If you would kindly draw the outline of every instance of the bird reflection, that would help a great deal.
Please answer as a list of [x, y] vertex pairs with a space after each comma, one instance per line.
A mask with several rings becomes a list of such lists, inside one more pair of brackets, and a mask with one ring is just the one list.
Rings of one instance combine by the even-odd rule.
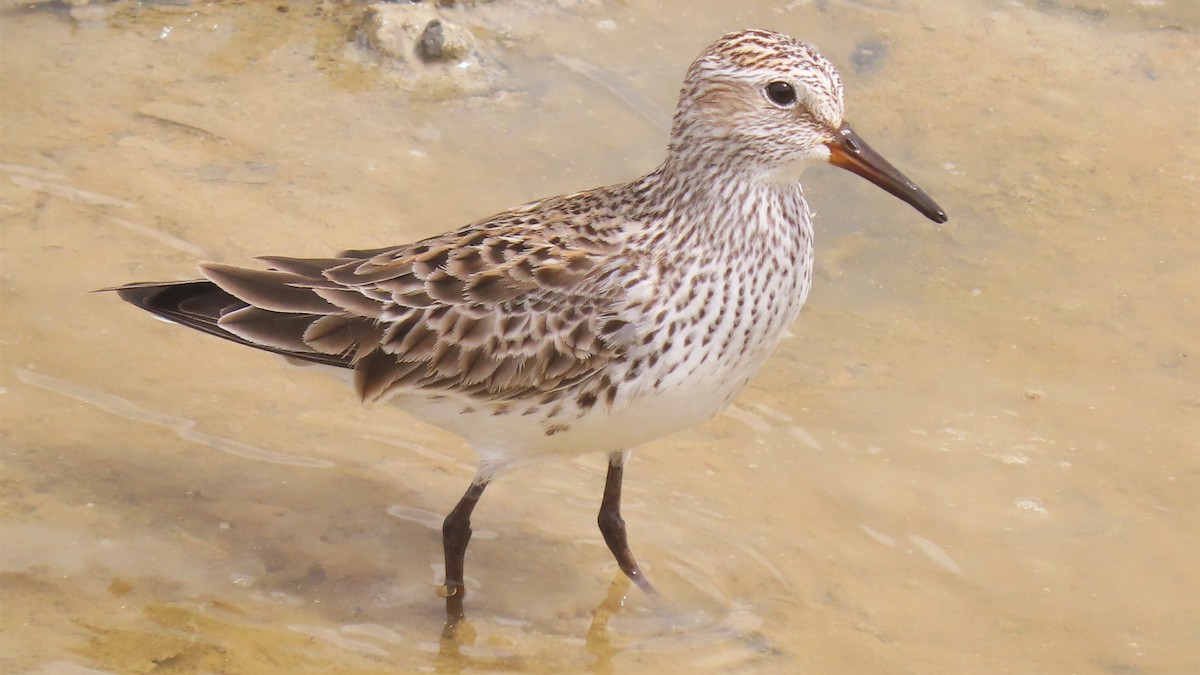
[[[508, 670], [519, 667], [520, 656], [477, 655], [464, 654], [462, 649], [474, 646], [478, 635], [463, 611], [461, 595], [457, 597], [447, 596], [447, 617], [439, 640], [440, 648], [436, 665], [437, 673], [457, 673], [469, 670]], [[591, 612], [592, 620], [588, 628], [585, 641], [585, 649], [595, 659], [588, 670], [605, 675], [614, 672], [614, 659], [623, 650], [612, 644], [608, 622], [623, 609], [628, 593], [632, 587], [629, 578], [619, 570], [610, 584], [604, 597]]]

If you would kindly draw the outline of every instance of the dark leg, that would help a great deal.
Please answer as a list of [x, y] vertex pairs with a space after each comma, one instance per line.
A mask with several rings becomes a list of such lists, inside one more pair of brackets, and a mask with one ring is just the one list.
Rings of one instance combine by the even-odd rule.
[[627, 458], [626, 450], [610, 453], [607, 478], [601, 506], [597, 520], [601, 532], [608, 546], [616, 559], [621, 570], [647, 594], [658, 594], [640, 570], [628, 546], [624, 520], [620, 513], [620, 504], [624, 464]]
[[477, 478], [468, 489], [455, 507], [445, 519], [443, 525], [443, 539], [445, 562], [445, 586], [447, 617], [449, 622], [456, 622], [464, 618], [463, 599], [465, 594], [464, 577], [464, 562], [465, 554], [472, 532], [470, 525], [470, 516], [487, 484], [487, 480]]

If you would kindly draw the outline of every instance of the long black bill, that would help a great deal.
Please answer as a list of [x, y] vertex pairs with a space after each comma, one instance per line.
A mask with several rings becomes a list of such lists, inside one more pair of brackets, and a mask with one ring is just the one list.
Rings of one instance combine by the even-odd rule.
[[830, 163], [859, 175], [904, 201], [934, 222], [943, 223], [949, 220], [943, 209], [925, 193], [858, 136], [848, 124], [843, 124], [838, 130], [836, 139], [828, 144], [830, 151]]

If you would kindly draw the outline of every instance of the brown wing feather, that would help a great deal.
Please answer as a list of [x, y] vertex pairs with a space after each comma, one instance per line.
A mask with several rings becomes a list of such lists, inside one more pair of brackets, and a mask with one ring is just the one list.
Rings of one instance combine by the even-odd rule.
[[[355, 363], [359, 394], [370, 400], [412, 388], [449, 390], [473, 396], [508, 398], [558, 389], [590, 376], [599, 366], [620, 354], [600, 339], [598, 324], [617, 302], [617, 291], [606, 283], [603, 252], [572, 248], [539, 230], [503, 222], [485, 228], [473, 227], [338, 264], [323, 271], [322, 279], [340, 287], [338, 297], [319, 290], [324, 298], [353, 312], [353, 306], [339, 295], [351, 290], [382, 305], [376, 312], [382, 332], [354, 345], [362, 355]], [[513, 227], [521, 227], [519, 238]]]
[[[562, 221], [564, 200], [588, 198], [585, 193], [525, 207], [449, 233], [395, 248], [345, 252], [334, 258], [261, 258], [270, 269], [258, 270], [211, 264], [200, 266], [208, 280], [173, 284], [134, 284], [117, 289], [123, 298], [165, 318], [240, 343], [310, 361], [354, 368], [357, 393], [367, 401], [411, 389], [453, 392], [474, 397], [504, 399], [557, 390], [590, 377], [611, 360], [622, 357], [622, 347], [604, 339], [622, 291], [609, 281], [608, 260], [616, 245], [595, 236], [586, 236]], [[184, 302], [203, 305], [202, 311], [185, 311]]]
[[[233, 342], [303, 360], [332, 366], [348, 368], [354, 367], [352, 360], [346, 356], [309, 350], [297, 351], [278, 346], [281, 340], [268, 340], [261, 336], [247, 337], [234, 333], [219, 324], [222, 317], [251, 307], [246, 303], [231, 295], [207, 279], [194, 281], [137, 283], [105, 290], [116, 291], [121, 298], [159, 317]], [[281, 326], [298, 315], [275, 314]], [[294, 345], [295, 341], [285, 340]]]

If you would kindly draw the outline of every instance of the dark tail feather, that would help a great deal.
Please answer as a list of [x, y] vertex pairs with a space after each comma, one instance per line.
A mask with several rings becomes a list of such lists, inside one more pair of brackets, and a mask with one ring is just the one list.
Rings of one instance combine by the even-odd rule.
[[239, 344], [311, 362], [347, 368], [352, 367], [350, 360], [344, 356], [277, 348], [248, 340], [221, 327], [219, 323], [221, 317], [238, 310], [248, 308], [248, 304], [223, 290], [211, 281], [203, 280], [138, 283], [101, 290], [117, 292], [120, 298], [163, 319]]

